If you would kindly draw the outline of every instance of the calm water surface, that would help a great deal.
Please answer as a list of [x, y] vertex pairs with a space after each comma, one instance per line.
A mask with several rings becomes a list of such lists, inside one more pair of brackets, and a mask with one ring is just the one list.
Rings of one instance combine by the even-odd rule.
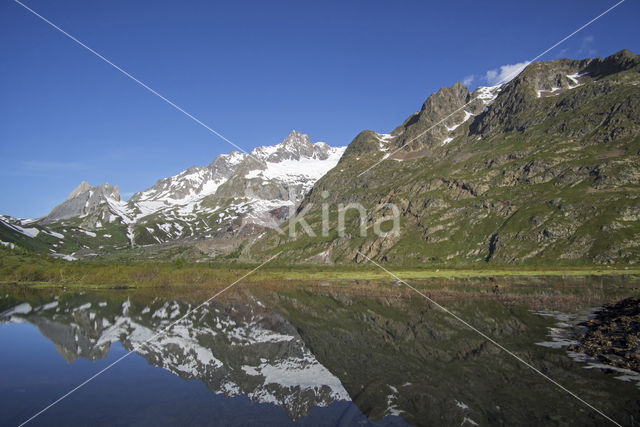
[[[34, 420], [33, 425], [465, 425], [605, 425], [605, 420], [424, 300], [389, 284], [350, 283], [265, 288], [248, 283], [193, 313], [154, 340], [147, 341], [209, 296], [207, 289], [170, 291], [131, 290], [83, 292], [25, 289], [7, 285], [0, 287], [0, 424], [16, 426], [129, 351], [134, 353]], [[610, 281], [578, 279], [553, 283], [539, 279], [516, 283], [487, 283], [453, 282], [428, 284], [432, 297], [622, 424], [629, 425], [640, 418], [640, 378], [637, 373], [619, 371], [567, 351], [580, 322], [592, 314], [594, 308], [607, 301], [638, 293], [637, 282], [629, 280]]]

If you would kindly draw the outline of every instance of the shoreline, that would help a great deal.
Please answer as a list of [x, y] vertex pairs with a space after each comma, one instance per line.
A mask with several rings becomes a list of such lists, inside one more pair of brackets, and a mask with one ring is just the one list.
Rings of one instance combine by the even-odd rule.
[[[21, 275], [17, 272], [4, 272], [0, 277], [0, 285], [13, 285], [27, 287], [50, 288], [99, 289], [173, 288], [195, 287], [204, 288], [216, 288], [223, 284], [228, 284], [242, 277], [253, 269], [250, 265], [211, 266], [195, 264], [179, 268], [169, 264], [152, 264], [127, 265], [111, 264], [80, 264], [65, 266], [37, 275]], [[404, 280], [441, 280], [448, 281], [453, 280], [491, 282], [496, 280], [505, 281], [523, 279], [551, 279], [610, 278], [618, 280], [626, 278], [640, 283], [640, 267], [566, 267], [551, 266], [530, 268], [516, 267], [440, 269], [390, 268], [390, 272]], [[382, 270], [369, 268], [363, 269], [343, 267], [332, 268], [317, 266], [288, 266], [276, 265], [263, 268], [246, 277], [243, 281], [270, 285], [276, 282], [294, 282], [307, 283], [327, 281], [336, 282], [366, 282], [391, 283], [395, 281], [394, 277]]]

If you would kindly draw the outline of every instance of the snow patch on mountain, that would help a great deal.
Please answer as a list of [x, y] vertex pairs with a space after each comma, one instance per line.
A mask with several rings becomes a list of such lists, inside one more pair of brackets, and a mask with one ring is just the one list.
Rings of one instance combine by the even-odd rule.
[[576, 74], [570, 74], [565, 76], [569, 79], [570, 79], [573, 84], [569, 86], [569, 89], [572, 89], [581, 85], [580, 81], [579, 83], [579, 78], [589, 73], [574, 73]]
[[501, 84], [496, 86], [484, 87], [478, 87], [475, 92], [475, 99], [481, 99], [485, 105], [491, 104], [497, 97], [505, 84]]
[[347, 147], [331, 148], [326, 159], [321, 159], [310, 157], [302, 157], [298, 159], [288, 159], [277, 162], [266, 162], [266, 169], [262, 170], [253, 170], [244, 175], [248, 179], [261, 178], [267, 180], [277, 180], [284, 183], [296, 183], [300, 182], [307, 183], [311, 181], [315, 182], [336, 165]]

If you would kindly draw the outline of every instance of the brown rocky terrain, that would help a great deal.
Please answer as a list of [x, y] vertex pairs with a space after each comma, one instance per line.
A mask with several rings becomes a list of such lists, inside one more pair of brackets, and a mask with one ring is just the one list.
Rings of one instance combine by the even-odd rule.
[[570, 347], [571, 350], [587, 354], [611, 365], [640, 372], [640, 297], [631, 297], [613, 304], [606, 305], [597, 313], [596, 317], [583, 323], [588, 329], [576, 338], [580, 343]]

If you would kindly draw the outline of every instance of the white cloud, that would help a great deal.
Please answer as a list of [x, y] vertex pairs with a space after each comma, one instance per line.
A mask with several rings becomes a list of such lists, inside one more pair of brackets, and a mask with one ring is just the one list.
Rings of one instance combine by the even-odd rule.
[[580, 48], [578, 50], [577, 54], [579, 55], [583, 55], [594, 56], [597, 52], [597, 50], [592, 47], [592, 45], [595, 39], [593, 35], [589, 35], [587, 36], [586, 36], [582, 39]]
[[503, 65], [498, 69], [488, 70], [485, 76], [485, 79], [491, 86], [496, 85], [510, 81], [518, 75], [529, 63], [529, 61], [519, 63]]
[[462, 80], [462, 84], [467, 87], [469, 87], [473, 82], [475, 78], [475, 76], [474, 75], [470, 75], [463, 78], [465, 79]]

